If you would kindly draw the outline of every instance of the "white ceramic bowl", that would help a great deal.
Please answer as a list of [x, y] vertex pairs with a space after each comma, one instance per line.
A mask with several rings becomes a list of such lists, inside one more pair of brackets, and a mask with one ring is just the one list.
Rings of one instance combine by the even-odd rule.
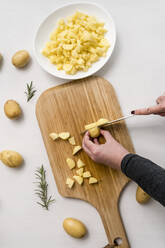
[[[34, 50], [36, 58], [41, 67], [46, 71], [51, 74], [57, 77], [67, 79], [78, 79], [83, 78], [89, 76], [93, 74], [103, 67], [110, 57], [114, 48], [116, 39], [116, 31], [114, 22], [110, 14], [103, 8], [95, 3], [80, 2], [78, 3], [73, 3], [65, 5], [57, 9], [44, 20], [41, 24], [36, 34], [34, 46]], [[62, 70], [58, 71], [55, 65], [51, 64], [48, 58], [47, 58], [41, 54], [42, 49], [45, 47], [45, 43], [49, 40], [50, 33], [56, 28], [57, 22], [60, 18], [65, 18], [69, 16], [74, 14], [77, 10], [81, 12], [87, 13], [87, 14], [95, 16], [97, 20], [105, 23], [105, 27], [108, 31], [105, 36], [109, 41], [112, 46], [108, 49], [106, 57], [102, 57], [89, 68], [87, 72], [79, 71], [74, 75], [67, 74]]]

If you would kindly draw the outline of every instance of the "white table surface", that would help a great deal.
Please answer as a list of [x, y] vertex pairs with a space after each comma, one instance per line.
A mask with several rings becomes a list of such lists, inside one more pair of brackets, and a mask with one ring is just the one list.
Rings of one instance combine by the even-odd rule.
[[[102, 248], [108, 241], [99, 215], [93, 207], [83, 201], [62, 198], [59, 194], [56, 187], [35, 115], [35, 104], [40, 94], [46, 89], [64, 82], [64, 80], [52, 77], [42, 70], [35, 60], [33, 53], [33, 42], [35, 33], [41, 21], [57, 7], [69, 1], [57, 0], [31, 0], [27, 1], [17, 0], [0, 0], [0, 52], [5, 56], [0, 72], [0, 150], [9, 149], [19, 151], [25, 159], [24, 167], [17, 169], [12, 169], [0, 164], [0, 248], [7, 248], [55, 248], [94, 248]], [[157, 97], [165, 91], [165, 17], [164, 13], [165, 5], [165, 0], [113, 0], [109, 1], [103, 0], [96, 1], [106, 8], [113, 15], [117, 29], [117, 41], [115, 52], [106, 66], [97, 74], [109, 80], [113, 85], [117, 93], [124, 114], [138, 107], [152, 105]], [[145, 206], [138, 205], [135, 199], [136, 186], [132, 181], [123, 192], [120, 202], [120, 210], [130, 243], [132, 248], [147, 247], [152, 248], [156, 247], [163, 248], [165, 244], [165, 215], [164, 208], [158, 203], [153, 200]], [[153, 116], [154, 117], [140, 117], [126, 121], [137, 153], [148, 158], [165, 167], [164, 139], [165, 135], [165, 118]], [[47, 178], [49, 185], [49, 192], [55, 197], [56, 201], [48, 211], [43, 210], [35, 203], [37, 199], [34, 193], [34, 170], [43, 163], [47, 170]], [[65, 217], [74, 217], [80, 219], [87, 225], [89, 232], [88, 236], [82, 240], [76, 240], [63, 233], [62, 222]], [[24, 115], [20, 121], [12, 121], [6, 118], [3, 111], [3, 103], [10, 98], [18, 101], [23, 109]], [[18, 70], [11, 65], [11, 57], [16, 50], [27, 49], [32, 57], [32, 61], [28, 67], [22, 70]], [[32, 80], [38, 91], [36, 95], [27, 105], [24, 93], [26, 85]]]

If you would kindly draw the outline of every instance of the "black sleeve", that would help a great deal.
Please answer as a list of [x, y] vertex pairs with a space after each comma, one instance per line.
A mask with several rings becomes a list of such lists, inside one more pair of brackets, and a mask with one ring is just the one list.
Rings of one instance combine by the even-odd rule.
[[156, 164], [151, 161], [140, 156], [135, 154], [127, 154], [123, 159], [121, 163], [121, 169], [123, 173], [134, 181], [147, 193], [153, 198], [158, 201], [163, 205], [165, 206], [165, 169], [162, 168]]

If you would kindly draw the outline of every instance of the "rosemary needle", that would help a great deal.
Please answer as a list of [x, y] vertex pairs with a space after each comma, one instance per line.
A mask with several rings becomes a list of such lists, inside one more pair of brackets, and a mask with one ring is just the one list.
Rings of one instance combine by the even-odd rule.
[[26, 89], [25, 93], [27, 96], [27, 102], [30, 101], [30, 100], [34, 95], [37, 90], [35, 90], [33, 86], [33, 83], [32, 80], [30, 84], [26, 84], [27, 88], [27, 91]]
[[48, 183], [46, 181], [46, 171], [43, 166], [43, 164], [41, 167], [36, 170], [35, 175], [37, 180], [38, 188], [35, 190], [36, 196], [37, 194], [41, 201], [42, 202], [37, 202], [37, 204], [38, 204], [44, 208], [48, 210], [49, 206], [49, 204], [55, 201], [56, 200], [52, 199], [52, 196], [49, 196], [48, 198]]

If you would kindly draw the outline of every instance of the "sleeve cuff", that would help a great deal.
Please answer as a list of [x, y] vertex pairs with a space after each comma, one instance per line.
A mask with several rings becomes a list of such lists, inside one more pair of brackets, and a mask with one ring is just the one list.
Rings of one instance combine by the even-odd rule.
[[138, 155], [134, 154], [130, 153], [131, 154], [127, 154], [123, 159], [121, 163], [121, 169], [123, 173], [127, 176], [128, 176], [127, 173], [127, 168], [128, 164], [132, 159], [133, 158], [137, 156]]

